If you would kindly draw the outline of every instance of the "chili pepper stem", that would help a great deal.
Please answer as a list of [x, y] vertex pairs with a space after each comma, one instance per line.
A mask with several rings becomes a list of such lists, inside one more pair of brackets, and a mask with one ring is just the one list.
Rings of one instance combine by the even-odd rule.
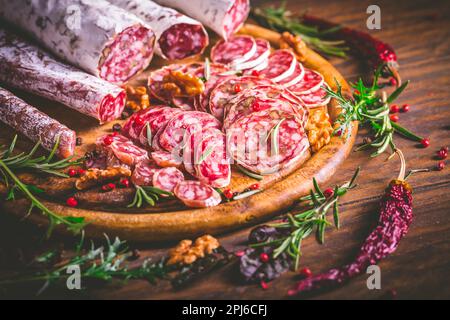
[[402, 80], [398, 70], [397, 67], [392, 65], [388, 63], [387, 66], [387, 68], [392, 75], [396, 81], [397, 85], [396, 86], [397, 88], [401, 86], [402, 84]]
[[401, 166], [398, 178], [397, 179], [397, 180], [404, 181], [405, 179], [406, 167], [406, 163], [405, 158], [401, 150], [400, 149], [396, 149], [395, 152], [399, 157], [401, 162]]

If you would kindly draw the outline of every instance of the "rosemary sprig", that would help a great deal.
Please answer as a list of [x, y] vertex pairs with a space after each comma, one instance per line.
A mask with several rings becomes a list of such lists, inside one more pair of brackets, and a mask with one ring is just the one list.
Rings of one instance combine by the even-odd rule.
[[[108, 282], [114, 279], [126, 280], [139, 279], [144, 279], [154, 284], [156, 280], [165, 278], [170, 269], [163, 260], [153, 263], [146, 259], [139, 267], [133, 269], [129, 269], [126, 261], [133, 253], [128, 248], [125, 242], [117, 238], [112, 243], [105, 234], [107, 244], [106, 248], [102, 246], [96, 248], [93, 242], [90, 249], [81, 254], [81, 249], [83, 245], [83, 239], [78, 246], [79, 250], [77, 250], [76, 255], [61, 265], [58, 265], [48, 270], [27, 276], [20, 276], [14, 279], [10, 279], [0, 280], [0, 286], [40, 281], [45, 282], [39, 293], [41, 293], [52, 284], [65, 281], [71, 274], [66, 271], [72, 266], [78, 266], [81, 272], [80, 276], [82, 280], [90, 280], [94, 279]], [[36, 259], [42, 260], [41, 257], [47, 260], [46, 256], [50, 256], [54, 253], [50, 252], [42, 255]]]
[[314, 189], [310, 191], [309, 195], [301, 198], [299, 202], [305, 202], [309, 208], [305, 211], [292, 213], [287, 214], [287, 220], [279, 223], [268, 224], [270, 226], [283, 231], [287, 229], [290, 233], [281, 232], [281, 236], [277, 239], [269, 242], [264, 242], [250, 245], [253, 247], [261, 247], [270, 246], [274, 247], [273, 254], [274, 260], [283, 253], [287, 253], [294, 261], [295, 269], [298, 269], [301, 252], [302, 241], [310, 235], [316, 229], [318, 241], [324, 244], [326, 227], [332, 224], [327, 219], [328, 212], [332, 209], [333, 213], [334, 224], [336, 228], [340, 227], [338, 207], [338, 200], [350, 190], [356, 187], [356, 179], [359, 173], [360, 169], [358, 168], [349, 182], [344, 183], [342, 186], [334, 186], [333, 194], [326, 197], [324, 193], [320, 188], [314, 177], [313, 182]]
[[75, 234], [79, 233], [85, 226], [84, 218], [80, 217], [62, 217], [45, 206], [35, 195], [44, 192], [34, 186], [28, 185], [22, 182], [15, 173], [16, 170], [31, 170], [64, 177], [67, 176], [56, 170], [58, 170], [80, 163], [77, 161], [72, 161], [68, 159], [52, 162], [54, 156], [58, 147], [59, 138], [54, 147], [48, 156], [32, 158], [40, 145], [39, 141], [28, 154], [23, 153], [13, 156], [13, 154], [17, 140], [16, 135], [9, 147], [0, 147], [0, 172], [2, 175], [4, 184], [9, 187], [9, 191], [6, 200], [11, 201], [15, 201], [15, 190], [19, 191], [31, 202], [27, 215], [35, 208], [39, 209], [49, 220], [49, 226], [47, 232], [47, 237], [50, 237], [55, 226], [62, 224], [70, 231]]
[[334, 98], [343, 110], [336, 120], [338, 125], [333, 134], [350, 133], [350, 126], [353, 121], [359, 121], [361, 125], [368, 126], [373, 133], [374, 137], [373, 141], [366, 143], [358, 148], [358, 150], [365, 149], [371, 147], [376, 149], [370, 156], [375, 157], [383, 153], [390, 147], [393, 153], [396, 149], [394, 138], [394, 133], [396, 132], [407, 138], [416, 141], [422, 140], [422, 137], [416, 135], [400, 125], [391, 121], [389, 114], [390, 110], [389, 104], [393, 102], [408, 86], [409, 81], [405, 82], [391, 94], [388, 97], [385, 92], [379, 93], [378, 79], [381, 75], [382, 70], [380, 68], [375, 71], [372, 85], [367, 87], [360, 78], [357, 83], [352, 85], [354, 91], [352, 99], [344, 97], [341, 86], [337, 83], [337, 91], [335, 92], [328, 88], [324, 87], [330, 97]]
[[173, 193], [159, 189], [159, 188], [148, 186], [135, 186], [136, 190], [134, 198], [132, 202], [126, 207], [131, 208], [135, 207], [140, 209], [144, 205], [154, 206], [161, 196], [172, 197]]
[[346, 57], [346, 52], [349, 49], [343, 45], [345, 45], [345, 41], [334, 41], [324, 40], [325, 36], [338, 30], [334, 28], [328, 30], [320, 31], [316, 28], [302, 24], [299, 20], [292, 17], [292, 13], [286, 9], [286, 4], [284, 3], [279, 7], [255, 8], [252, 12], [252, 17], [261, 24], [273, 30], [281, 32], [287, 31], [296, 35], [301, 36], [302, 40], [310, 46], [326, 54], [341, 57]]
[[72, 166], [78, 165], [82, 162], [80, 160], [72, 161], [74, 157], [71, 157], [57, 161], [53, 161], [54, 157], [59, 146], [59, 136], [53, 148], [48, 156], [33, 157], [41, 144], [40, 140], [36, 143], [29, 153], [25, 153], [23, 152], [16, 155], [12, 155], [15, 148], [18, 136], [16, 135], [9, 146], [0, 146], [0, 160], [12, 170], [29, 170], [65, 177], [69, 177], [59, 170]]

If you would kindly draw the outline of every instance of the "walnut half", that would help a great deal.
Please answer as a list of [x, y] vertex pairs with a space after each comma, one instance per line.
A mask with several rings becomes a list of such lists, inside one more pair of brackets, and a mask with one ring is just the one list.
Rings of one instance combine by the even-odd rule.
[[197, 259], [202, 258], [209, 254], [213, 253], [214, 250], [220, 247], [219, 241], [215, 238], [209, 235], [205, 235], [196, 239], [194, 245], [191, 240], [184, 240], [180, 241], [178, 245], [174, 248], [169, 251], [169, 258], [167, 262], [168, 265], [172, 265], [177, 264], [187, 265], [191, 264], [197, 260]]
[[329, 115], [325, 107], [309, 109], [309, 115], [308, 122], [306, 128], [307, 133], [310, 144], [313, 152], [317, 152], [326, 145], [330, 142], [332, 136], [333, 130]]
[[293, 51], [296, 57], [300, 62], [304, 62], [306, 57], [305, 53], [306, 45], [303, 41], [300, 36], [296, 36], [288, 32], [284, 32], [281, 36], [279, 43], [280, 49], [288, 49]]
[[179, 71], [175, 71], [171, 70], [169, 74], [164, 77], [163, 82], [162, 89], [169, 92], [170, 96], [174, 97], [178, 97], [195, 96], [203, 93], [205, 89], [205, 85], [203, 81], [197, 76]]

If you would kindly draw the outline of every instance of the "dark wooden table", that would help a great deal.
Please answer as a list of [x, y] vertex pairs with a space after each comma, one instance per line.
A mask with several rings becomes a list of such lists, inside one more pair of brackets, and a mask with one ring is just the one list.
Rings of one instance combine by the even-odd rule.
[[[411, 105], [410, 113], [400, 114], [401, 123], [419, 134], [430, 138], [431, 146], [424, 150], [413, 142], [397, 137], [397, 145], [404, 152], [410, 169], [433, 168], [437, 162], [435, 155], [440, 146], [450, 146], [450, 6], [447, 0], [433, 1], [422, 0], [406, 1], [382, 1], [376, 2], [381, 8], [382, 30], [370, 32], [394, 46], [399, 56], [402, 78], [411, 80], [411, 84], [398, 102], [399, 105], [406, 103]], [[382, 290], [368, 290], [366, 286], [366, 276], [361, 276], [339, 288], [313, 297], [320, 299], [378, 299], [395, 289], [399, 299], [438, 298], [450, 298], [450, 180], [449, 169], [445, 167], [444, 171], [417, 174], [409, 180], [414, 188], [414, 209], [415, 219], [409, 232], [393, 255], [381, 262]], [[331, 181], [330, 185], [342, 182], [349, 178], [357, 166], [361, 166], [362, 170], [358, 188], [346, 196], [341, 203], [342, 228], [337, 231], [330, 228], [327, 232], [325, 245], [319, 245], [312, 236], [304, 242], [302, 264], [317, 273], [350, 261], [378, 218], [378, 202], [387, 183], [398, 174], [399, 162], [395, 160], [387, 162], [384, 156], [373, 159], [369, 159], [369, 152], [354, 152]], [[143, 281], [133, 281], [124, 286], [116, 285], [101, 286], [82, 293], [83, 298], [120, 299], [277, 299], [286, 297], [287, 290], [294, 284], [295, 273], [289, 272], [270, 284], [269, 290], [262, 290], [256, 285], [244, 285], [238, 282], [234, 266], [228, 266], [203, 278], [186, 289], [174, 291], [164, 281], [155, 286]], [[37, 241], [42, 234], [32, 227], [0, 214], [0, 265], [2, 275], [8, 270], [21, 270], [28, 257], [49, 247], [68, 246], [67, 240], [55, 238], [48, 242]], [[317, 0], [289, 1], [288, 7], [294, 12], [308, 10], [312, 13], [360, 29], [366, 29], [366, 9], [373, 1], [349, 0], [335, 1]], [[367, 72], [354, 58], [343, 60], [332, 58], [333, 62], [348, 80], [353, 81]], [[229, 249], [236, 250], [244, 246], [249, 229], [221, 236], [220, 241]], [[142, 259], [162, 254], [171, 244], [159, 247], [139, 246]], [[76, 298], [81, 296], [65, 291], [50, 291], [43, 297], [66, 298]], [[255, 6], [280, 3], [277, 1], [253, 1]], [[31, 289], [13, 295], [32, 297]], [[365, 135], [363, 130], [358, 139], [359, 143]]]

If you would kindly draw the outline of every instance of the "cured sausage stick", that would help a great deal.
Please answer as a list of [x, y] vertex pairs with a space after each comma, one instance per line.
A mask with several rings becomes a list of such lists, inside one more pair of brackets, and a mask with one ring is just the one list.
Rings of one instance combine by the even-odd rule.
[[79, 112], [95, 118], [102, 122], [112, 121], [120, 116], [125, 106], [126, 95], [125, 90], [104, 80], [95, 77], [59, 62], [45, 52], [33, 45], [27, 43], [22, 39], [0, 28], [0, 81], [12, 87], [33, 93], [63, 104]]
[[62, 158], [66, 158], [73, 155], [76, 141], [76, 133], [54, 119], [48, 116], [5, 89], [0, 88], [0, 120], [14, 129], [27, 137], [34, 142], [41, 141], [42, 147], [49, 151], [52, 150], [59, 138], [59, 143], [57, 151], [57, 155]]
[[250, 5], [249, 0], [154, 0], [159, 4], [181, 10], [191, 17], [200, 21], [218, 34], [226, 40], [240, 28], [248, 17], [250, 10]]
[[151, 27], [155, 33], [156, 37], [156, 43], [155, 48], [157, 54], [166, 59], [174, 60], [181, 59], [201, 54], [208, 45], [209, 41], [208, 35], [205, 29], [201, 23], [180, 13], [173, 9], [161, 6], [150, 0], [108, 0], [113, 4], [118, 6], [136, 15]]
[[113, 83], [122, 84], [134, 75], [147, 67], [152, 59], [155, 36], [152, 30], [139, 18], [115, 6], [104, 0], [60, 0], [56, 1], [40, 0], [0, 0], [0, 17], [7, 21], [20, 27], [26, 31], [56, 55], [90, 73]]

